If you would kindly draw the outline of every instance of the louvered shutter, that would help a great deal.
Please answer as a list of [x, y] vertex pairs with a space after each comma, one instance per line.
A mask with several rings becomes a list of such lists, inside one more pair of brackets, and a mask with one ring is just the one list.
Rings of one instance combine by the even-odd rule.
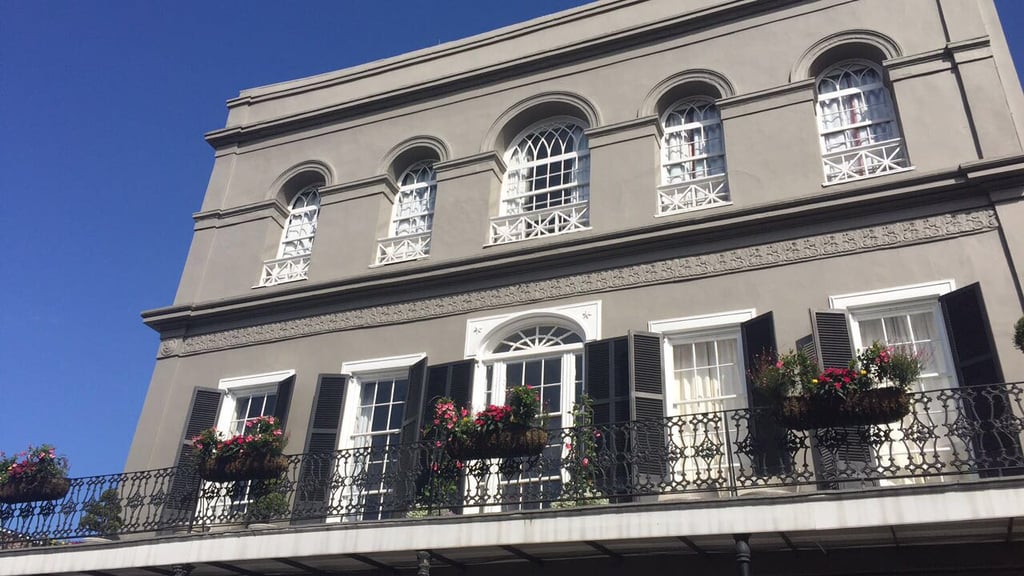
[[471, 394], [474, 360], [462, 361], [432, 366], [429, 367], [421, 415], [425, 418], [433, 416], [433, 410], [435, 402], [438, 398], [445, 397], [451, 398], [459, 409], [469, 406]]
[[294, 376], [286, 379], [279, 383], [277, 391], [277, 398], [275, 407], [272, 415], [279, 421], [282, 428], [286, 428], [292, 393], [294, 382]]
[[750, 457], [753, 465], [754, 473], [760, 476], [769, 476], [780, 475], [791, 469], [791, 460], [786, 443], [786, 430], [778, 422], [771, 410], [774, 400], [757, 387], [751, 375], [752, 371], [763, 357], [774, 362], [778, 356], [773, 315], [771, 311], [740, 324], [744, 363], [747, 370], [746, 379], [750, 411], [749, 430]]
[[636, 477], [635, 482], [642, 488], [656, 489], [668, 473], [668, 442], [666, 426], [666, 405], [664, 385], [664, 368], [662, 362], [662, 339], [660, 335], [640, 332], [629, 332], [630, 372], [629, 386], [630, 400], [630, 418], [634, 423], [632, 446]]
[[975, 283], [942, 296], [939, 299], [954, 360], [957, 377], [964, 400], [963, 407], [967, 417], [978, 423], [971, 440], [980, 477], [988, 477], [1024, 474], [1024, 460], [1018, 434], [999, 422], [1015, 422], [1011, 401], [1002, 383], [1003, 377], [980, 285]]
[[195, 469], [195, 461], [191, 439], [204, 430], [215, 426], [218, 413], [223, 395], [221, 391], [214, 389], [196, 388], [193, 392], [189, 415], [183, 434], [175, 470], [161, 516], [161, 525], [166, 527], [188, 523], [195, 511], [201, 481]]
[[399, 511], [405, 511], [414, 506], [416, 495], [423, 479], [424, 468], [423, 463], [424, 453], [419, 445], [423, 419], [426, 388], [426, 380], [428, 372], [427, 359], [424, 358], [409, 368], [408, 375], [408, 385], [398, 447], [398, 458], [397, 477], [393, 484], [395, 501], [390, 507]]
[[295, 491], [295, 508], [292, 516], [297, 519], [314, 519], [322, 522], [328, 514], [332, 496], [331, 484], [336, 472], [336, 455], [341, 418], [347, 382], [347, 377], [334, 374], [323, 374], [319, 379], [298, 482]]
[[630, 418], [629, 387], [629, 340], [626, 336], [586, 343], [584, 351], [584, 390], [593, 400], [594, 419], [593, 424], [598, 427], [602, 435], [598, 447], [600, 453], [598, 473], [596, 479], [597, 489], [610, 496], [627, 493], [630, 475], [629, 436], [623, 423]]
[[[853, 477], [859, 471], [870, 469], [873, 463], [870, 447], [867, 441], [869, 427], [832, 427], [826, 431], [814, 431], [812, 441], [816, 454], [816, 463], [820, 463], [821, 467], [818, 477], [826, 481], [818, 486], [825, 488], [842, 488], [845, 484], [833, 482], [840, 477]], [[847, 368], [854, 357], [854, 349], [846, 312], [830, 310], [826, 311], [811, 311], [813, 334], [816, 347], [816, 357], [819, 361], [820, 368]], [[853, 485], [862, 486], [859, 481]]]

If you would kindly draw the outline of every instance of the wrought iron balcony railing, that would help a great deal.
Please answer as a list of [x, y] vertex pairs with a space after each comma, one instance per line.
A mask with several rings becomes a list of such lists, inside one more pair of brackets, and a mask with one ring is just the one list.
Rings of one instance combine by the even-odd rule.
[[[0, 505], [0, 546], [7, 548], [72, 542], [82, 537], [203, 530], [222, 525], [375, 520], [443, 514], [483, 514], [494, 511], [566, 507], [650, 500], [673, 494], [688, 494], [698, 498], [730, 498], [755, 488], [778, 487], [805, 493], [890, 485], [953, 482], [1024, 473], [1024, 384], [1015, 383], [914, 393], [911, 414], [892, 424], [799, 431], [784, 429], [769, 411], [735, 410], [552, 431], [549, 447], [537, 457], [459, 462], [449, 457], [442, 448], [420, 444], [291, 455], [288, 471], [278, 480], [218, 483], [202, 482], [190, 466], [72, 479], [69, 495], [58, 501]], [[95, 506], [107, 492], [106, 512]]]

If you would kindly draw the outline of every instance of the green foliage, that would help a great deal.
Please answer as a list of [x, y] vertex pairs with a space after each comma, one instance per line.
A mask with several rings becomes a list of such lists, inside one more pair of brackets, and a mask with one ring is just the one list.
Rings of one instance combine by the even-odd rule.
[[1024, 352], [1024, 317], [1022, 317], [1015, 323], [1014, 336], [1014, 345], [1022, 352]]
[[827, 368], [819, 372], [817, 366], [802, 352], [789, 351], [775, 359], [769, 356], [762, 356], [751, 371], [751, 375], [757, 387], [768, 396], [778, 401], [788, 396], [820, 397], [825, 398], [835, 397], [844, 398], [862, 391], [884, 386], [893, 387], [906, 391], [919, 376], [923, 367], [923, 361], [919, 356], [899, 347], [888, 347], [876, 342], [860, 353], [846, 368]]
[[245, 519], [247, 523], [262, 522], [285, 519], [289, 516], [290, 509], [285, 484], [280, 480], [264, 480], [260, 481], [252, 481], [249, 487], [251, 500], [246, 506], [245, 513]]
[[83, 531], [105, 537], [116, 536], [124, 524], [121, 516], [122, 510], [119, 491], [115, 488], [110, 488], [101, 493], [98, 499], [91, 501], [83, 507], [83, 514], [79, 523], [79, 528]]
[[9, 457], [0, 451], [0, 485], [13, 481], [20, 482], [24, 484], [34, 484], [46, 480], [58, 478], [66, 478], [69, 470], [69, 463], [66, 457], [57, 455], [54, 446], [46, 443], [37, 447], [30, 446], [24, 451]]
[[555, 508], [608, 502], [597, 489], [596, 484], [598, 471], [597, 462], [597, 447], [602, 435], [593, 422], [593, 402], [589, 395], [583, 394], [572, 407], [573, 427], [569, 432], [566, 445], [566, 452], [562, 462], [563, 468], [570, 477], [563, 485], [561, 501], [555, 504]]

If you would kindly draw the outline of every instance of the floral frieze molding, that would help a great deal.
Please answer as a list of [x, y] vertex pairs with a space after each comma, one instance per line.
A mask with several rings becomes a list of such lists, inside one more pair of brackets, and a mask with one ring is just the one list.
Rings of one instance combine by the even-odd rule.
[[997, 229], [998, 223], [994, 209], [978, 209], [757, 245], [713, 253], [682, 257], [569, 276], [399, 303], [368, 307], [187, 336], [183, 340], [167, 339], [161, 342], [158, 357], [195, 354], [332, 332], [401, 323], [598, 293], [618, 289], [692, 279], [886, 248], [904, 246]]

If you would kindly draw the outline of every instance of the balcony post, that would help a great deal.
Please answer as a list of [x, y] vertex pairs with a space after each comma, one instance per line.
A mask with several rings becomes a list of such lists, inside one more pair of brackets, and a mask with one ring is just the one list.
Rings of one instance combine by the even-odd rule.
[[194, 570], [195, 566], [190, 564], [176, 564], [171, 567], [171, 576], [189, 576], [193, 570]]
[[751, 571], [750, 567], [751, 561], [751, 552], [749, 544], [749, 534], [734, 534], [736, 549], [737, 575], [741, 576], [751, 576]]
[[429, 551], [421, 550], [416, 552], [418, 567], [417, 576], [430, 576], [430, 560], [431, 556]]

